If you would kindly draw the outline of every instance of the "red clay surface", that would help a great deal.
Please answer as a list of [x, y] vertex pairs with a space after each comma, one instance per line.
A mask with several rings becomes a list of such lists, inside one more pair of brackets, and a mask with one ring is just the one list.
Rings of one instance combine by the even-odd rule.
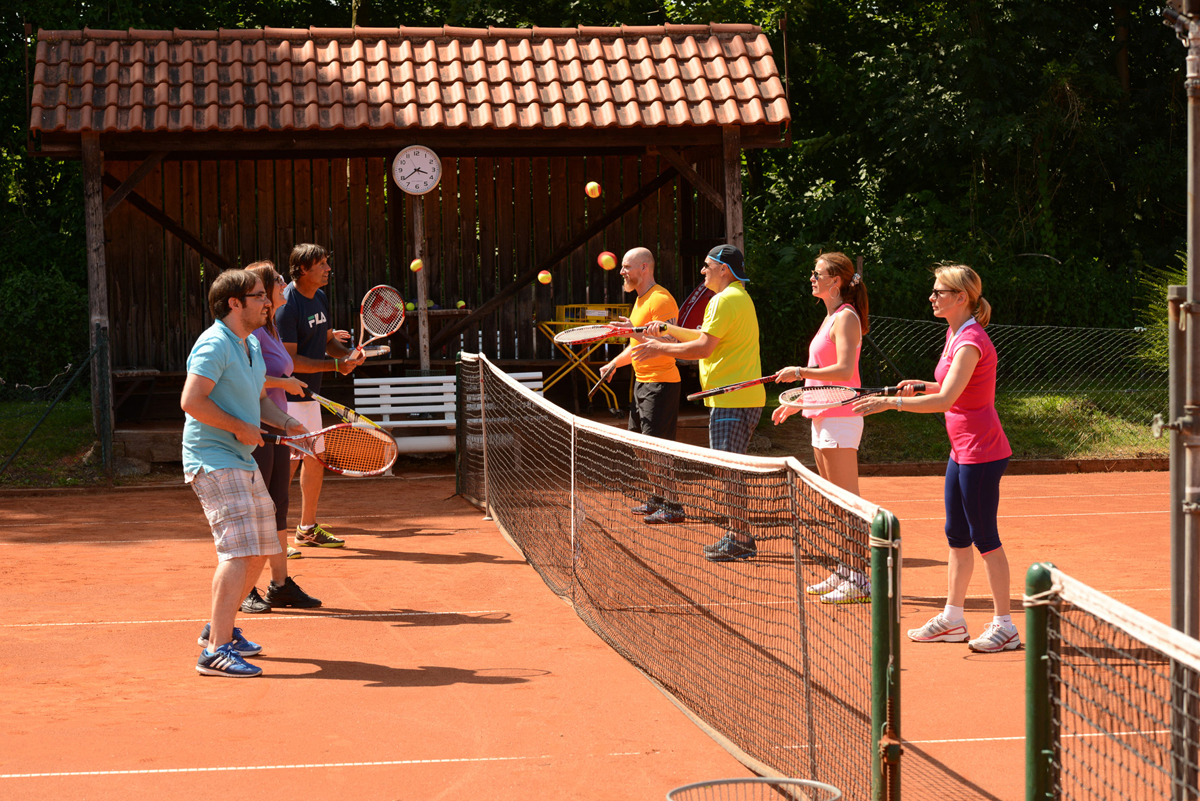
[[[444, 478], [327, 482], [322, 518], [350, 543], [345, 550], [308, 549], [289, 569], [303, 587], [326, 602], [321, 610], [238, 617], [248, 636], [264, 644], [264, 679], [236, 681], [197, 676], [195, 638], [206, 619], [214, 552], [198, 503], [188, 488], [103, 494], [0, 498], [6, 556], [0, 564], [0, 601], [9, 612], [0, 624], [0, 679], [5, 689], [0, 714], [0, 798], [123, 798], [135, 793], [196, 799], [216, 792], [297, 798], [661, 799], [674, 786], [705, 778], [750, 775], [585, 626], [518, 557], [480, 512], [453, 495], [453, 479]], [[1007, 477], [1002, 485], [1001, 532], [1012, 563], [1012, 595], [1019, 629], [1025, 631], [1019, 600], [1029, 562], [1046, 559], [1100, 590], [1162, 619], [1169, 603], [1167, 476], [1163, 473]], [[1018, 800], [1023, 797], [1023, 651], [975, 656], [960, 645], [902, 646], [906, 798], [919, 798], [931, 775], [943, 798]], [[945, 560], [940, 477], [863, 479], [863, 494], [899, 515], [904, 543], [904, 629], [920, 624], [945, 602]], [[966, 612], [973, 633], [991, 617], [980, 564]]]

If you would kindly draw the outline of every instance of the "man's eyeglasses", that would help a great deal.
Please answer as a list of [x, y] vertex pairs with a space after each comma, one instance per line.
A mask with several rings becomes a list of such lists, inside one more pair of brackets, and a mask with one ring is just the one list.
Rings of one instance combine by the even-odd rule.
[[255, 299], [261, 299], [266, 297], [267, 295], [266, 291], [259, 291], [261, 292], [250, 293], [240, 296], [244, 300], [248, 298]]

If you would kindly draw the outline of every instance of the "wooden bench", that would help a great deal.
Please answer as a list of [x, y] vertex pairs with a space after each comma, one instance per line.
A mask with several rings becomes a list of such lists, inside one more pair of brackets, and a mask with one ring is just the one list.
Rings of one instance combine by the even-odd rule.
[[[455, 375], [354, 379], [354, 408], [393, 434], [401, 453], [430, 453], [451, 452], [455, 451], [456, 405]], [[520, 372], [509, 375], [538, 394], [542, 392], [542, 372]], [[429, 434], [406, 434], [407, 429], [446, 429], [445, 433]]]

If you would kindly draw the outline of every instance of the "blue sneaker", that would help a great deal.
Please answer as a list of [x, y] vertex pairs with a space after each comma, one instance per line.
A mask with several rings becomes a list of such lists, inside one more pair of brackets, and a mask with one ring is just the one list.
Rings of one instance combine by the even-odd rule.
[[[258, 644], [248, 640], [244, 637], [240, 628], [234, 626], [233, 633], [232, 645], [237, 653], [242, 657], [254, 656], [258, 654], [262, 651], [262, 647]], [[206, 623], [198, 640], [198, 644], [206, 649], [209, 647], [210, 623]]]
[[712, 546], [706, 546], [704, 550], [704, 556], [707, 560], [715, 562], [723, 562], [744, 560], [754, 558], [757, 554], [756, 543], [752, 540], [748, 543], [739, 542], [732, 534], [728, 534]]
[[262, 669], [246, 662], [234, 648], [232, 643], [227, 643], [217, 648], [215, 653], [206, 650], [201, 653], [196, 666], [197, 672], [203, 675], [221, 676], [239, 678], [256, 677], [262, 675]]

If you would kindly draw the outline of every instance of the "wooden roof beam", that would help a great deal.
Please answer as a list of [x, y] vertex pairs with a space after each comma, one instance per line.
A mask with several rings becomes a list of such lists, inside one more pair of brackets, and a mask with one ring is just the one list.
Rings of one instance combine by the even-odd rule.
[[[135, 191], [130, 190], [126, 196], [130, 204], [149, 217], [197, 252], [205, 259], [224, 270], [230, 268], [231, 264], [222, 256], [156, 206]], [[121, 182], [106, 171], [103, 177], [103, 184], [114, 191], [121, 186]]]
[[661, 156], [693, 186], [708, 198], [723, 215], [725, 212], [725, 199], [713, 186], [703, 179], [680, 153], [671, 147], [662, 147], [656, 148], [650, 147], [647, 151], [654, 154], [655, 150]]
[[167, 155], [167, 151], [157, 151], [147, 156], [128, 178], [109, 196], [104, 205], [104, 215], [106, 219], [112, 212], [144, 179], [163, 159]]

